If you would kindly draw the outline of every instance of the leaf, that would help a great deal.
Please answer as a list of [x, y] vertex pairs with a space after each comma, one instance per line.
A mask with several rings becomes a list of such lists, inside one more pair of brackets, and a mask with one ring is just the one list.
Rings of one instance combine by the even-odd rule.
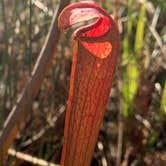
[[127, 70], [125, 74], [124, 75], [123, 92], [124, 103], [123, 110], [123, 114], [126, 118], [132, 110], [132, 105], [133, 99], [137, 90], [138, 84], [138, 71], [137, 64], [135, 59], [131, 60], [127, 67]]
[[145, 20], [145, 3], [146, 1], [142, 3], [139, 16], [137, 24], [137, 28], [136, 32], [135, 41], [134, 50], [136, 54], [140, 49], [141, 49], [144, 42], [143, 43], [144, 38], [144, 34]]
[[[128, 117], [130, 113], [131, 113], [133, 109], [133, 105], [132, 105], [134, 97], [136, 93], [138, 85], [138, 76], [139, 74], [137, 60], [137, 55], [134, 51], [132, 47], [131, 38], [130, 40], [133, 26], [133, 21], [131, 13], [131, 9], [134, 1], [130, 0], [128, 2], [128, 16], [127, 29], [127, 33], [123, 41], [123, 57], [122, 61], [123, 65], [125, 65], [123, 73], [123, 87], [122, 92], [124, 101], [123, 102], [123, 115], [126, 117]], [[141, 28], [137, 28], [137, 31], [141, 30], [139, 29]], [[137, 34], [138, 35], [139, 35], [138, 31]]]
[[166, 81], [164, 85], [163, 93], [161, 101], [161, 111], [160, 111], [162, 115], [163, 118], [163, 116], [166, 112]]
[[102, 122], [103, 116], [110, 91], [116, 64], [117, 55], [119, 54], [119, 34], [117, 26], [115, 22], [97, 3], [84, 1], [84, 2], [73, 3], [63, 10], [59, 17], [59, 26], [62, 31], [68, 28], [79, 22], [93, 20], [89, 25], [82, 26], [76, 29], [73, 34], [73, 58], [72, 69], [70, 79], [70, 85], [67, 110], [65, 120], [64, 139], [63, 149], [62, 152], [61, 165], [66, 166], [86, 166], [90, 165], [101, 122]]

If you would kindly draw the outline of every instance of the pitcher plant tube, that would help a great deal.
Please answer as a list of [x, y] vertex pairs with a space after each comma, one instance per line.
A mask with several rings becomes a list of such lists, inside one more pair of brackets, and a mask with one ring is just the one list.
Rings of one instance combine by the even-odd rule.
[[58, 22], [60, 30], [65, 30], [77, 23], [91, 20], [92, 22], [87, 25], [84, 25], [76, 29], [73, 33], [73, 53], [72, 66], [70, 80], [70, 86], [68, 100], [67, 110], [65, 119], [64, 138], [61, 161], [61, 166], [89, 166], [92, 158], [99, 131], [109, 96], [117, 59], [119, 52], [120, 41], [118, 27], [113, 18], [103, 9], [96, 3], [91, 1], [84, 1], [71, 4], [62, 10], [59, 16]]

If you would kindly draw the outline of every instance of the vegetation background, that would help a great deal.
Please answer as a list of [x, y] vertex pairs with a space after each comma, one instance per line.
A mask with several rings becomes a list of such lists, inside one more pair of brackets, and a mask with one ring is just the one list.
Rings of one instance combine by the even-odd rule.
[[[144, 166], [165, 166], [166, 164], [166, 59], [166, 1], [164, 0], [96, 0], [105, 9], [112, 15], [116, 15], [120, 29], [121, 39], [121, 52], [107, 108], [101, 128], [92, 163], [92, 166], [102, 166], [119, 165]], [[45, 40], [52, 17], [59, 1], [57, 0], [23, 0], [0, 0], [0, 129], [2, 129], [5, 120], [11, 110], [28, 79]], [[34, 101], [24, 126], [15, 140], [13, 147], [16, 150], [50, 162], [59, 163], [60, 159], [62, 143], [64, 118], [69, 86], [70, 73], [72, 57], [70, 36], [71, 32], [61, 35], [61, 39], [59, 43], [57, 51], [38, 94]], [[15, 165], [19, 166], [32, 165], [23, 159], [19, 159], [15, 156], [9, 155], [8, 160], [8, 165]]]

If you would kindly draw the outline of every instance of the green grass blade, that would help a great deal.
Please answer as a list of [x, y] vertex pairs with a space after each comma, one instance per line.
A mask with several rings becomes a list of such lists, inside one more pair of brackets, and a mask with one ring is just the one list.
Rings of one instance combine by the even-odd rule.
[[166, 113], [166, 81], [164, 85], [163, 93], [161, 101], [161, 113], [162, 115]]
[[138, 51], [142, 48], [144, 35], [145, 19], [145, 3], [146, 1], [142, 3], [139, 16], [137, 24], [136, 34], [135, 38], [134, 49], [135, 53], [140, 52]]

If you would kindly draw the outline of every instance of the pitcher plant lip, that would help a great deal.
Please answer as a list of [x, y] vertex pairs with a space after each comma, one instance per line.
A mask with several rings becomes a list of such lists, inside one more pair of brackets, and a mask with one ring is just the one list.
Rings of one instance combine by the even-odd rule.
[[58, 25], [59, 27], [62, 31], [69, 28], [78, 23], [85, 21], [89, 21], [93, 19], [94, 19], [92, 23], [85, 25], [81, 26], [74, 31], [72, 35], [73, 40], [78, 40], [87, 50], [88, 51], [95, 56], [102, 59], [107, 57], [110, 53], [112, 50], [112, 44], [108, 41], [102, 41], [102, 37], [104, 38], [105, 35], [110, 32], [111, 28], [111, 19], [112, 19], [108, 13], [104, 10], [96, 3], [92, 1], [82, 1], [84, 2], [70, 4], [70, 5], [63, 9], [59, 16], [58, 21]]
[[[78, 28], [73, 32], [73, 36], [74, 38], [79, 37], [83, 37], [85, 36], [91, 38], [96, 38], [100, 37], [104, 35], [109, 31], [111, 27], [110, 20], [111, 18], [109, 14], [99, 6], [96, 2], [90, 1], [82, 1], [84, 2], [74, 3], [73, 3], [63, 9], [59, 16], [58, 21], [58, 25], [60, 29], [62, 31], [67, 29], [78, 23], [85, 21], [89, 21], [93, 19], [95, 19], [94, 22], [93, 22], [88, 25], [82, 26]], [[93, 34], [92, 32], [90, 33], [91, 30], [93, 30]]]

